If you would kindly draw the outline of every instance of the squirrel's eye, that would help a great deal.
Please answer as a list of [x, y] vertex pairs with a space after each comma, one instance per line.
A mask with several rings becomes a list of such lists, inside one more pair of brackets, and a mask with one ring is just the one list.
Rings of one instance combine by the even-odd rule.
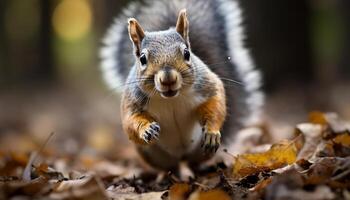
[[139, 58], [142, 65], [146, 65], [147, 63], [147, 59], [145, 54], [141, 54], [140, 58]]
[[190, 53], [188, 49], [186, 47], [184, 50], [184, 59], [188, 61], [189, 61], [190, 57]]

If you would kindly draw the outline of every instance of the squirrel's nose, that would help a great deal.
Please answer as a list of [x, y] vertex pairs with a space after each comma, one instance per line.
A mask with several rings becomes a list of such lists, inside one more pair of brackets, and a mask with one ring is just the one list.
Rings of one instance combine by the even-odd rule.
[[166, 86], [170, 86], [176, 84], [177, 80], [177, 76], [175, 70], [170, 67], [167, 66], [162, 69], [161, 74], [159, 80], [162, 85]]
[[175, 78], [170, 77], [172, 76], [167, 76], [167, 75], [162, 78], [160, 78], [160, 82], [161, 84], [166, 86], [170, 86], [175, 84], [177, 80], [177, 79], [176, 75]]

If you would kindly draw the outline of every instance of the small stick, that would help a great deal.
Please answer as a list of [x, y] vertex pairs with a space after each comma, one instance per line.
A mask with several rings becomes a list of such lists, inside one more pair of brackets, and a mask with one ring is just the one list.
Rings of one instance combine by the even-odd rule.
[[46, 140], [40, 148], [38, 152], [34, 151], [31, 154], [28, 162], [24, 170], [22, 175], [22, 179], [26, 181], [30, 181], [31, 179], [31, 171], [32, 167], [34, 164], [39, 154], [42, 153], [42, 152], [47, 144], [54, 134], [52, 131]]

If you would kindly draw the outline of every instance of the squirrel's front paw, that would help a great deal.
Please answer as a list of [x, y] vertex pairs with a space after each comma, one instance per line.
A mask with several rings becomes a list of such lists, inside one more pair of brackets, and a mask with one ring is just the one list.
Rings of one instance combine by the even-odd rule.
[[146, 143], [150, 143], [155, 140], [158, 140], [160, 131], [160, 127], [158, 123], [157, 122], [153, 122], [149, 124], [148, 124], [140, 134], [141, 139]]
[[220, 145], [221, 135], [219, 131], [215, 132], [205, 132], [204, 135], [202, 146], [203, 149], [204, 147], [204, 152], [207, 154], [211, 154], [216, 152]]

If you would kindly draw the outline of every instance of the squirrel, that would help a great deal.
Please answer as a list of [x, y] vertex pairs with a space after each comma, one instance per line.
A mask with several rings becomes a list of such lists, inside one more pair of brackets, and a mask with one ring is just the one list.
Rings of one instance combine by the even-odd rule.
[[241, 10], [237, 1], [233, 0], [150, 0], [142, 2], [133, 2], [115, 21], [104, 38], [104, 45], [101, 50], [101, 63], [104, 79], [112, 90], [122, 89], [121, 111], [123, 130], [136, 145], [137, 150], [143, 159], [153, 167], [166, 170], [173, 169], [183, 160], [194, 166], [213, 157], [220, 146], [230, 145], [236, 132], [243, 127], [256, 123], [259, 119], [264, 100], [264, 96], [261, 90], [261, 73], [255, 67], [248, 50], [244, 46], [244, 31], [242, 25]]

